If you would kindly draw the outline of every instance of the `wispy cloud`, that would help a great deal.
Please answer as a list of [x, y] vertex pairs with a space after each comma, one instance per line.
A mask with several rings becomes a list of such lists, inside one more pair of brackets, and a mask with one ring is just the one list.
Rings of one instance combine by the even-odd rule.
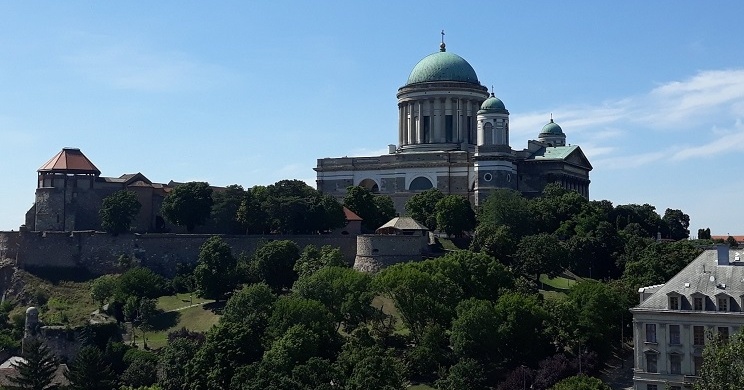
[[[554, 117], [571, 139], [581, 139], [580, 143], [590, 157], [602, 156], [594, 165], [605, 165], [609, 167], [631, 169], [662, 160], [673, 162], [738, 151], [744, 142], [744, 127], [741, 122], [744, 111], [744, 69], [702, 71], [685, 80], [669, 82], [658, 86], [641, 95], [622, 98], [596, 105], [559, 107], [552, 110]], [[532, 137], [548, 121], [550, 110], [512, 115], [512, 132], [517, 135], [525, 134]], [[682, 143], [691, 139], [703, 142], [693, 145]], [[665, 142], [653, 143], [654, 134]], [[628, 150], [637, 152], [632, 154], [617, 155]]]

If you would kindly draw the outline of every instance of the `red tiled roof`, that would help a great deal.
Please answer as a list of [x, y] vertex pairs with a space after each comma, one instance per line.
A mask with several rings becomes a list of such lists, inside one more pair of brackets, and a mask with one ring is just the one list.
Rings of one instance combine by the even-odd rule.
[[350, 210], [346, 207], [343, 207], [344, 214], [347, 221], [362, 221], [362, 218], [357, 215], [357, 214]]
[[78, 148], [64, 148], [53, 157], [38, 170], [38, 172], [54, 172], [76, 174], [91, 174], [100, 175], [100, 171]]
[[[726, 240], [729, 236], [727, 235], [715, 235], [710, 237], [714, 240], [719, 239]], [[740, 235], [734, 235], [730, 236], [732, 237], [738, 242], [744, 242], [744, 236]]]

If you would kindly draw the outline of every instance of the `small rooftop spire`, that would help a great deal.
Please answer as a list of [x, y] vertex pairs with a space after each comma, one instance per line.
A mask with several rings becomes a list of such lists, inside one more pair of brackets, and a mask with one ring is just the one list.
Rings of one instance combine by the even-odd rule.
[[491, 97], [495, 97], [494, 92], [494, 87], [495, 86], [491, 85]]
[[441, 37], [440, 51], [443, 52], [447, 51], [446, 50], [446, 45], [444, 41], [445, 32], [443, 29], [441, 32], [442, 39]]
[[550, 116], [550, 123], [554, 123], [552, 113], [551, 111]]

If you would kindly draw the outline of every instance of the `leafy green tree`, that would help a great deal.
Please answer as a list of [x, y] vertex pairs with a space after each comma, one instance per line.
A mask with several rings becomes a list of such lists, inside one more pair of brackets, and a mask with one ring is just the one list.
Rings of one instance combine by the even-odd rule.
[[475, 226], [475, 215], [468, 200], [462, 196], [456, 195], [448, 195], [441, 199], [435, 206], [437, 225], [440, 230], [444, 231], [449, 235], [461, 236], [466, 231], [472, 230]]
[[517, 244], [510, 228], [505, 225], [501, 225], [479, 224], [476, 229], [470, 247], [470, 251], [484, 253], [497, 259], [506, 264], [510, 264], [513, 254], [515, 253]]
[[97, 278], [91, 282], [91, 295], [94, 301], [98, 302], [101, 307], [105, 305], [110, 298], [114, 296], [118, 282], [116, 276], [110, 275], [104, 275]]
[[264, 282], [276, 291], [291, 287], [294, 282], [297, 278], [297, 274], [294, 270], [295, 263], [300, 258], [299, 249], [293, 241], [287, 240], [270, 241], [258, 249], [252, 256], [252, 262], [254, 269], [260, 280]]
[[437, 227], [437, 220], [435, 208], [437, 203], [444, 198], [444, 194], [439, 189], [434, 188], [418, 193], [409, 198], [405, 205], [406, 214], [415, 220], [424, 224], [429, 230], [434, 231]]
[[347, 223], [342, 204], [337, 201], [333, 196], [326, 194], [318, 194], [313, 200], [311, 204], [310, 213], [307, 217], [309, 221], [309, 232], [324, 232], [339, 228], [344, 227]]
[[124, 302], [128, 296], [133, 296], [143, 298], [157, 298], [162, 294], [165, 282], [163, 278], [147, 268], [143, 267], [135, 267], [129, 269], [116, 279], [115, 299], [120, 302]]
[[575, 191], [565, 189], [556, 183], [550, 183], [544, 189], [540, 197], [530, 200], [529, 207], [535, 221], [535, 228], [537, 233], [547, 233], [551, 234], [557, 231], [562, 224], [576, 217], [588, 206], [589, 202], [587, 199]]
[[711, 235], [710, 228], [705, 228], [707, 229], [698, 229], [698, 239], [706, 239], [710, 240], [711, 239]]
[[703, 352], [703, 363], [700, 372], [700, 377], [694, 384], [694, 390], [736, 390], [744, 388], [744, 339], [741, 332], [731, 337], [728, 341], [718, 338], [714, 338], [707, 343]]
[[157, 363], [158, 359], [156, 355], [149, 353], [148, 354], [137, 354], [131, 358], [124, 360], [128, 360], [128, 367], [125, 369], [120, 378], [123, 383], [132, 387], [135, 388], [150, 386], [156, 383], [157, 379]]
[[129, 230], [132, 221], [139, 212], [141, 208], [141, 204], [137, 199], [136, 192], [122, 190], [114, 193], [104, 198], [99, 212], [102, 228], [113, 234], [117, 234], [125, 232]]
[[673, 242], [642, 242], [637, 249], [630, 248], [626, 245], [626, 254], [632, 253], [633, 257], [628, 260], [622, 277], [627, 286], [636, 291], [640, 287], [663, 283], [679, 272], [702, 252], [700, 248], [687, 240]]
[[461, 359], [471, 358], [485, 364], [500, 362], [498, 357], [501, 341], [498, 331], [500, 325], [496, 322], [497, 314], [494, 303], [484, 300], [470, 299], [461, 302], [457, 308], [458, 314], [452, 325], [450, 339], [450, 343], [456, 356]]
[[375, 389], [394, 390], [404, 390], [404, 368], [402, 364], [390, 351], [368, 342], [361, 343], [352, 341], [344, 345], [343, 349], [338, 358], [336, 365], [338, 367], [339, 375], [334, 382], [338, 383], [342, 388], [352, 390], [371, 390]]
[[228, 389], [237, 368], [260, 360], [263, 353], [260, 334], [243, 323], [227, 322], [218, 322], [207, 334], [206, 340], [189, 362], [186, 371], [186, 389], [195, 390]]
[[690, 216], [677, 209], [671, 209], [667, 208], [662, 218], [663, 225], [662, 234], [666, 237], [676, 240], [680, 240], [689, 238], [689, 230]]
[[602, 382], [600, 379], [583, 375], [576, 375], [562, 380], [554, 385], [550, 390], [611, 390], [610, 386]]
[[631, 224], [637, 224], [637, 234], [644, 237], [655, 238], [658, 232], [660, 232], [663, 222], [656, 210], [654, 206], [647, 204], [642, 205], [632, 204], [626, 205], [618, 205], [613, 211], [610, 218], [614, 217], [614, 222], [618, 230], [622, 230], [627, 226]]
[[348, 331], [372, 318], [376, 310], [370, 305], [375, 295], [371, 288], [371, 279], [369, 275], [347, 267], [338, 267], [334, 266], [323, 268], [314, 273], [301, 277], [294, 285], [294, 290], [302, 297], [316, 300], [322, 303], [332, 315], [339, 329], [342, 323]]
[[180, 390], [188, 388], [187, 376], [187, 366], [189, 362], [196, 354], [202, 342], [194, 339], [180, 337], [170, 341], [159, 353], [158, 369], [160, 373], [158, 377], [158, 385], [164, 390]]
[[484, 224], [496, 226], [505, 225], [509, 227], [515, 237], [519, 237], [531, 234], [534, 228], [534, 216], [530, 208], [529, 201], [521, 195], [518, 191], [506, 189], [496, 189], [491, 193], [483, 204], [478, 209], [477, 217], [480, 224]]
[[737, 248], [739, 244], [735, 238], [729, 235], [726, 239], [726, 244], [727, 244], [732, 248]]
[[455, 314], [455, 309], [462, 296], [462, 292], [458, 286], [448, 278], [440, 274], [433, 274], [423, 271], [417, 263], [403, 263], [394, 265], [385, 269], [377, 275], [374, 280], [375, 289], [394, 301], [404, 323], [410, 329], [412, 337], [417, 338], [422, 334], [423, 329], [430, 325], [439, 325], [445, 328], [449, 328], [450, 323]]
[[514, 267], [520, 272], [526, 276], [532, 276], [537, 280], [540, 274], [544, 273], [551, 277], [557, 276], [564, 268], [567, 262], [567, 252], [563, 243], [558, 240], [555, 236], [545, 233], [523, 237], [519, 243], [513, 261]]
[[423, 331], [416, 344], [405, 351], [405, 362], [407, 371], [410, 379], [420, 379], [427, 382], [435, 379], [440, 367], [444, 367], [449, 365], [452, 359], [452, 355], [449, 345], [449, 340], [445, 329], [440, 326], [435, 325], [426, 327]]
[[481, 390], [487, 388], [487, 379], [485, 371], [482, 365], [476, 360], [468, 358], [461, 359], [448, 370], [446, 376], [436, 381], [436, 388], [440, 390], [459, 390], [464, 389]]
[[197, 225], [203, 225], [210, 216], [213, 203], [212, 189], [207, 182], [190, 182], [183, 184], [177, 185], [168, 195], [163, 202], [161, 211], [167, 220], [176, 225], [185, 226], [188, 232], [192, 232]]
[[200, 295], [204, 297], [219, 300], [223, 298], [226, 294], [234, 289], [235, 285], [235, 272], [237, 264], [237, 260], [233, 257], [230, 246], [219, 236], [211, 236], [200, 248], [198, 264], [194, 270], [194, 276], [197, 289]]
[[268, 326], [265, 333], [267, 340], [272, 341], [280, 338], [292, 327], [296, 325], [301, 325], [319, 337], [320, 348], [327, 353], [332, 354], [336, 347], [335, 344], [338, 337], [332, 315], [321, 302], [292, 295], [287, 295], [280, 298], [275, 302], [274, 309], [268, 322]]
[[213, 192], [213, 203], [210, 218], [210, 230], [218, 233], [231, 234], [245, 234], [247, 227], [238, 217], [238, 211], [243, 203], [249, 201], [250, 193], [244, 190], [242, 186], [235, 184], [226, 187], [222, 190]]
[[68, 365], [68, 369], [64, 374], [70, 383], [69, 390], [109, 390], [115, 387], [116, 377], [110, 366], [99, 349], [94, 346], [85, 346], [79, 350], [74, 360]]
[[365, 231], [372, 232], [391, 219], [395, 216], [395, 209], [392, 199], [388, 196], [381, 195], [375, 196], [368, 189], [358, 186], [351, 186], [347, 188], [347, 192], [343, 202], [346, 207], [362, 218], [362, 226]]
[[245, 233], [252, 234], [265, 234], [270, 233], [271, 225], [268, 212], [262, 205], [261, 199], [265, 199], [266, 187], [260, 186], [256, 186], [246, 192], [236, 213], [237, 222], [246, 229]]
[[314, 245], [310, 244], [303, 249], [302, 253], [293, 268], [298, 275], [300, 277], [311, 274], [324, 267], [333, 266], [343, 267], [347, 265], [339, 248], [328, 245], [325, 245], [319, 249]]
[[273, 305], [277, 298], [268, 286], [262, 283], [256, 283], [244, 287], [227, 300], [220, 322], [241, 322], [262, 333], [268, 323], [268, 319], [273, 309]]
[[25, 360], [16, 362], [13, 365], [18, 375], [7, 377], [14, 387], [19, 389], [40, 390], [54, 388], [52, 385], [55, 373], [58, 367], [58, 363], [54, 356], [47, 346], [37, 340], [28, 340], [24, 345], [22, 356]]

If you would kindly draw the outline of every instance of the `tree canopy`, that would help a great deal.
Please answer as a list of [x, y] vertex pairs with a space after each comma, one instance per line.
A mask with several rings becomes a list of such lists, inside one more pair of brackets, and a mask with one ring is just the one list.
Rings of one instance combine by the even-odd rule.
[[176, 225], [185, 226], [188, 232], [192, 232], [197, 225], [201, 225], [205, 223], [211, 214], [213, 202], [212, 193], [212, 189], [207, 182], [191, 182], [183, 184], [177, 185], [165, 198], [162, 205], [162, 213], [167, 220]]
[[114, 193], [103, 199], [101, 207], [99, 210], [99, 215], [101, 219], [101, 226], [107, 231], [114, 234], [124, 233], [128, 231], [132, 221], [139, 212], [141, 208], [141, 203], [137, 200], [137, 196], [134, 192], [121, 190]]

